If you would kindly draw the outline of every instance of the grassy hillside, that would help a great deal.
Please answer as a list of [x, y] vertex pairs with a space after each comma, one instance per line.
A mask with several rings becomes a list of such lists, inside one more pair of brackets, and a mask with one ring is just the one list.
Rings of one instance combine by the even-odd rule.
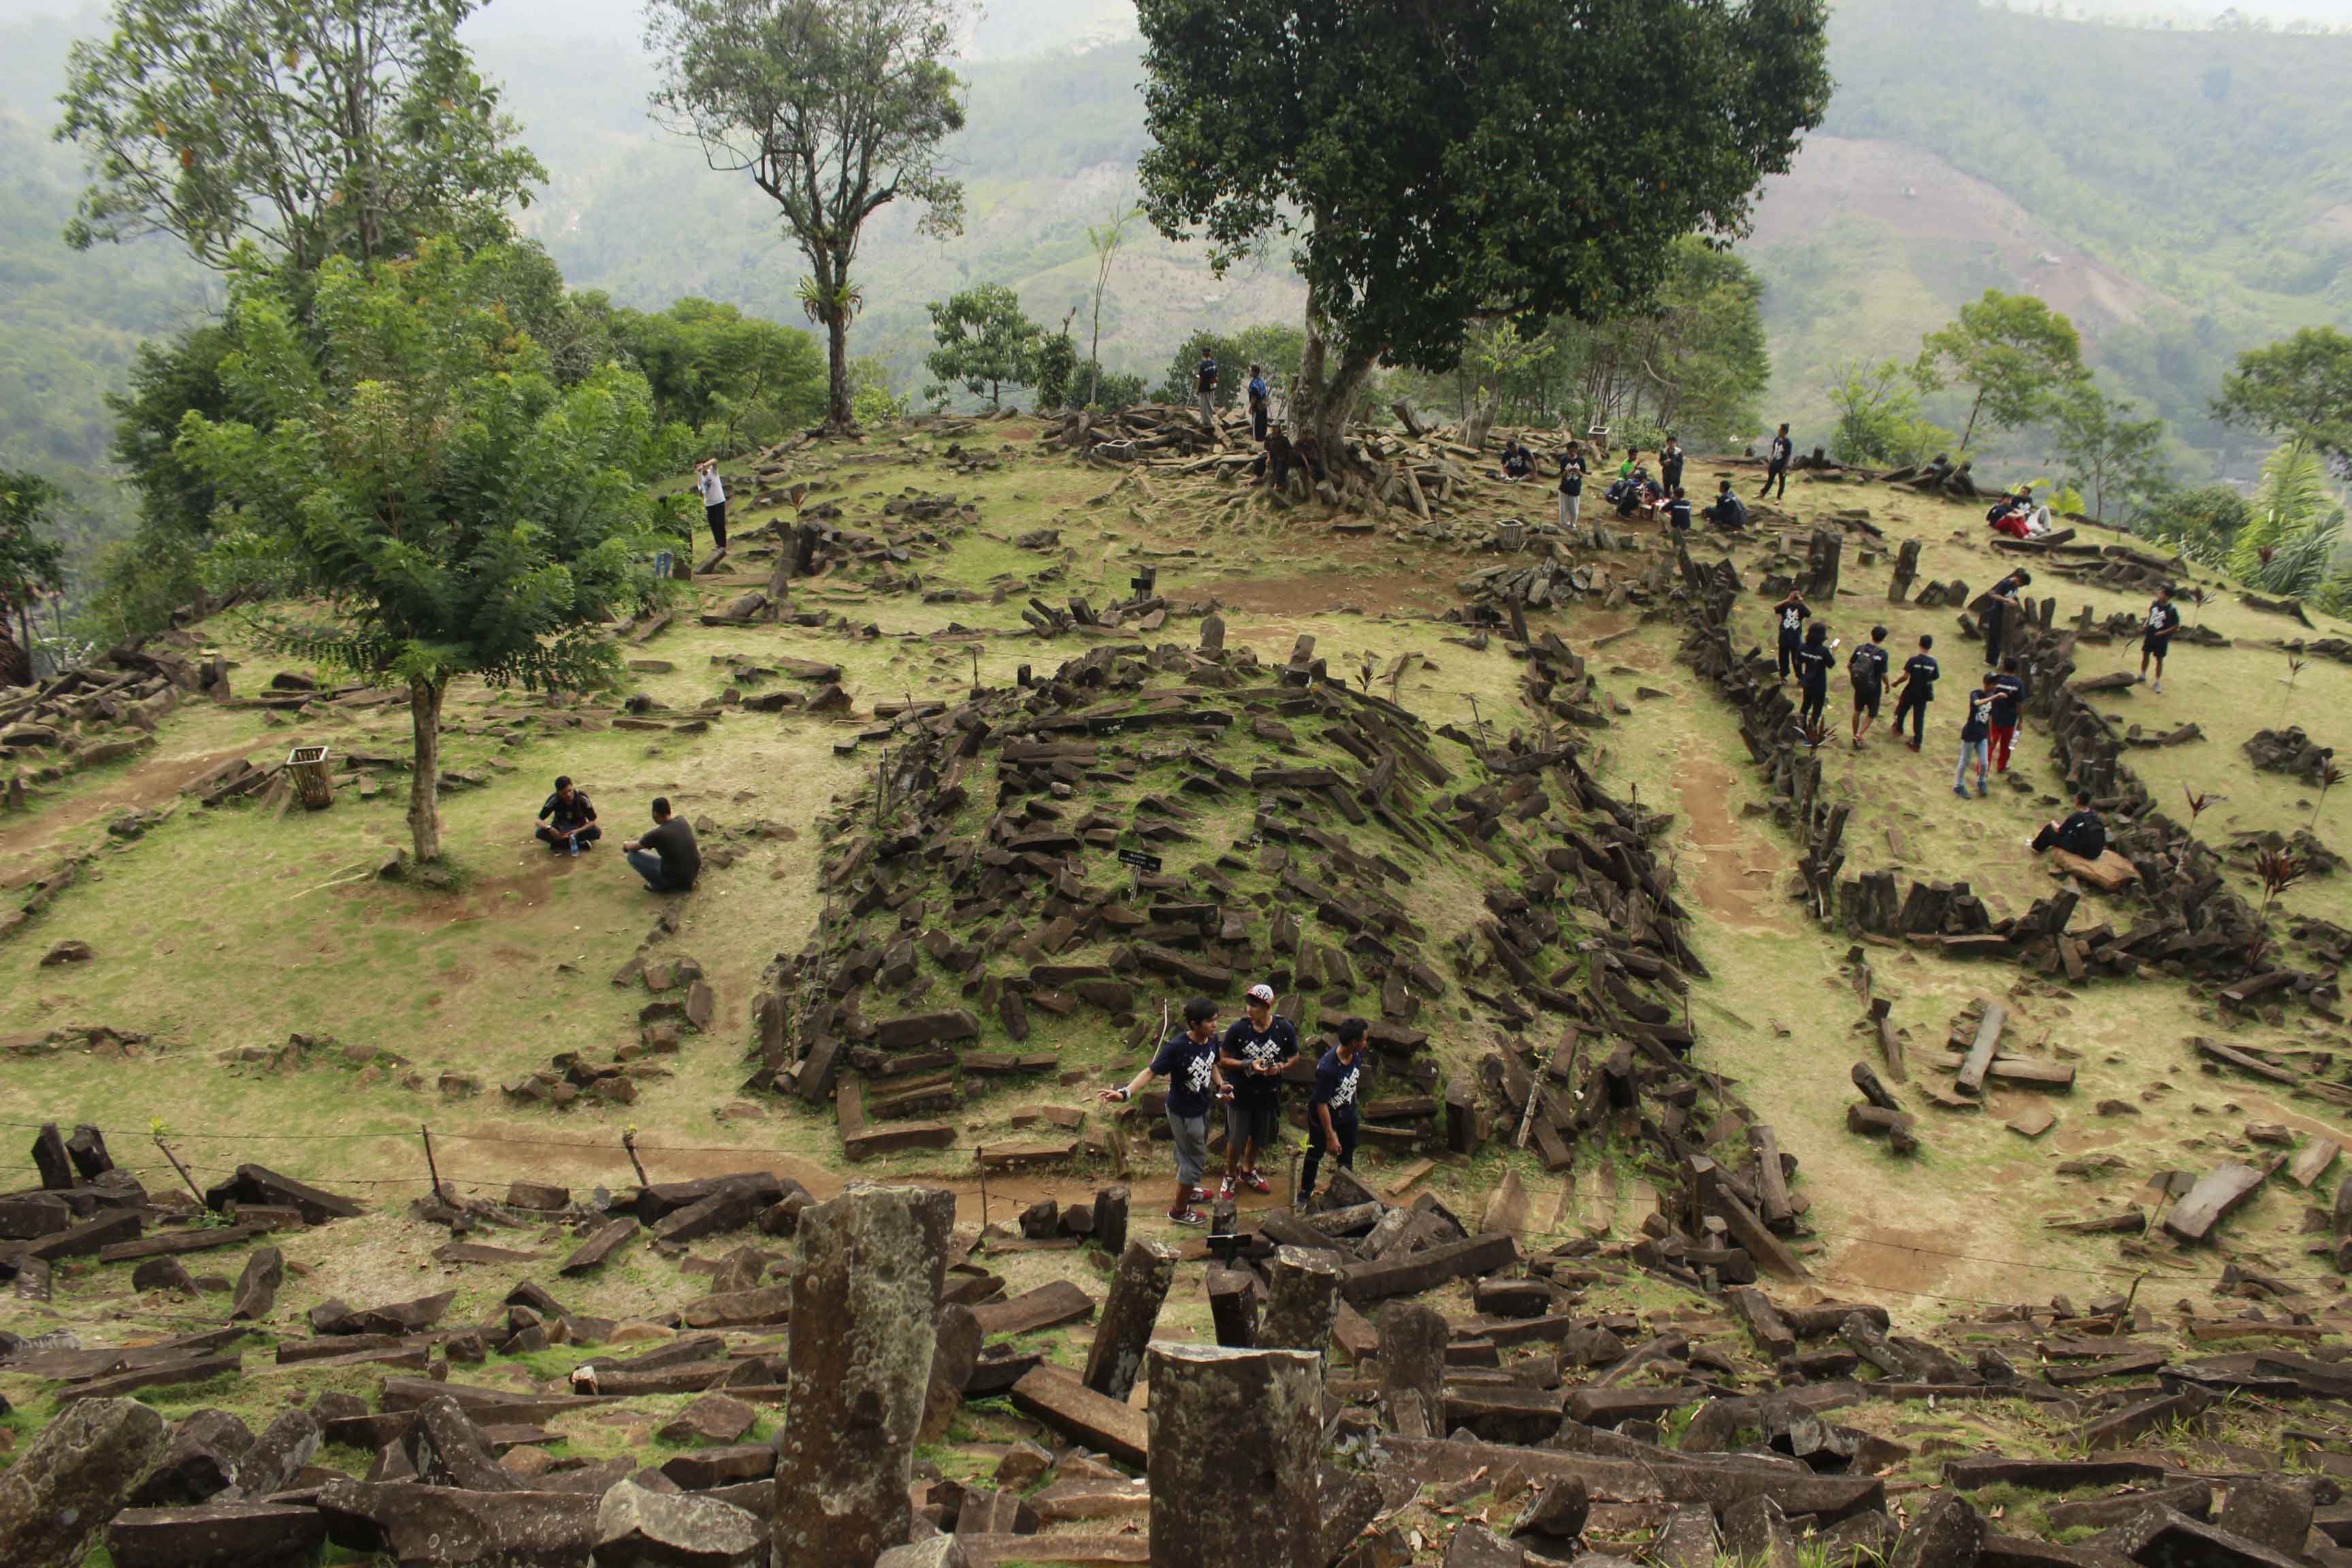
[[1837, 90], [1824, 126], [1790, 176], [1769, 190], [1751, 256], [1769, 281], [1766, 305], [1782, 402], [1811, 423], [1827, 416], [1818, 387], [1825, 365], [1843, 356], [1916, 353], [1919, 330], [1986, 286], [2039, 294], [2070, 313], [2087, 334], [2090, 358], [2116, 384], [2173, 421], [2181, 438], [2225, 474], [2250, 474], [2252, 451], [2204, 418], [2204, 402], [2234, 353], [2302, 326], [2352, 320], [2352, 114], [2339, 86], [2352, 69], [2352, 37], [2122, 28], [1992, 8], [1967, 0], [1842, 0], [1832, 32]]

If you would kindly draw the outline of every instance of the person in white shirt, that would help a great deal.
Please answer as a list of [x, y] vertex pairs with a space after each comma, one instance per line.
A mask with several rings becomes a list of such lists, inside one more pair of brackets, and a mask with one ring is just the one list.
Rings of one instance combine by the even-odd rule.
[[696, 468], [696, 485], [704, 503], [706, 521], [711, 532], [716, 549], [722, 553], [727, 550], [727, 504], [724, 486], [715, 458], [705, 458]]

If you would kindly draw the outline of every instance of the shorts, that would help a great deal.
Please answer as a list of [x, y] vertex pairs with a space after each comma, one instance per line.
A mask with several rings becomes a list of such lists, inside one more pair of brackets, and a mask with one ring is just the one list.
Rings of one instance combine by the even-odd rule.
[[2170, 637], [2168, 634], [2163, 637], [2146, 637], [2143, 641], [2144, 652], [2160, 662], [2168, 655]]
[[1246, 1144], [1255, 1144], [1255, 1153], [1261, 1158], [1273, 1151], [1280, 1138], [1279, 1101], [1272, 1099], [1253, 1102], [1237, 1099], [1227, 1110], [1229, 1151], [1236, 1154]]
[[1171, 1108], [1165, 1111], [1173, 1143], [1179, 1181], [1189, 1186], [1199, 1186], [1205, 1174], [1208, 1132], [1206, 1116], [1182, 1117]]
[[1880, 713], [1883, 688], [1875, 685], [1867, 687], [1855, 683], [1853, 687], [1853, 706], [1855, 712], [1876, 718]]

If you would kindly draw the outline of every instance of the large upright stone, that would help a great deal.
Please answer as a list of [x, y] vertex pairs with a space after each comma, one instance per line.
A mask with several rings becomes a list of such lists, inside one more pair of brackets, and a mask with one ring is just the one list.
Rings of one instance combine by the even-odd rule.
[[0, 1562], [11, 1568], [79, 1568], [89, 1546], [165, 1443], [167, 1425], [157, 1412], [129, 1398], [80, 1401], [49, 1424], [0, 1478]]
[[46, 1123], [39, 1129], [31, 1151], [43, 1189], [50, 1191], [64, 1191], [77, 1184], [65, 1141], [55, 1123]]
[[964, 1389], [977, 1363], [983, 1337], [977, 1317], [968, 1306], [951, 1301], [940, 1309], [929, 1374], [925, 1414], [918, 1441], [933, 1443], [944, 1436], [961, 1405]]
[[1450, 1330], [1442, 1313], [1415, 1302], [1391, 1301], [1381, 1307], [1378, 1319], [1380, 1367], [1382, 1394], [1391, 1429], [1410, 1438], [1444, 1436], [1444, 1378]]
[[1322, 1431], [1320, 1358], [1305, 1351], [1234, 1349], [1161, 1342], [1150, 1348], [1149, 1466], [1151, 1563], [1173, 1568], [1323, 1568], [1318, 1468]]
[[1178, 1254], [1171, 1248], [1139, 1237], [1129, 1241], [1118, 1259], [1083, 1375], [1085, 1385], [1112, 1399], [1125, 1402], [1133, 1389], [1162, 1305], [1172, 1282]]
[[1204, 617], [1200, 627], [1200, 647], [1203, 652], [1222, 651], [1225, 645], [1226, 626], [1222, 616], [1213, 614]]
[[1277, 1249], [1271, 1265], [1269, 1299], [1257, 1332], [1258, 1346], [1311, 1351], [1319, 1355], [1328, 1348], [1337, 1318], [1342, 1267], [1333, 1255], [1285, 1245]]
[[1124, 1184], [1098, 1190], [1093, 1206], [1095, 1226], [1093, 1234], [1097, 1244], [1115, 1258], [1123, 1253], [1126, 1242], [1130, 1198], [1129, 1190]]
[[257, 1436], [252, 1447], [238, 1466], [232, 1496], [258, 1500], [290, 1487], [296, 1476], [314, 1457], [323, 1436], [319, 1419], [307, 1410], [297, 1408], [282, 1412]]
[[790, 1385], [775, 1469], [774, 1568], [870, 1568], [885, 1550], [906, 1542], [912, 1515], [908, 1497], [913, 1445], [923, 1423], [954, 1205], [950, 1193], [858, 1184], [831, 1201], [804, 1209], [800, 1219], [801, 1268], [793, 1278], [789, 1354]]
[[1827, 606], [1832, 604], [1838, 588], [1843, 535], [1841, 529], [1823, 526], [1816, 528], [1809, 542], [1807, 571], [1802, 588], [1808, 600]]

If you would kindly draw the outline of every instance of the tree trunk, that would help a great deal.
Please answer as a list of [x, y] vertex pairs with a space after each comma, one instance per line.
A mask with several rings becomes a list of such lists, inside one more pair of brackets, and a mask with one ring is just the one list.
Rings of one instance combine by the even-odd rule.
[[1475, 450], [1483, 450], [1500, 407], [1499, 395], [1491, 393], [1478, 398], [1464, 427], [1463, 443]]
[[440, 855], [439, 824], [437, 816], [438, 724], [446, 682], [419, 677], [411, 679], [410, 695], [413, 733], [412, 785], [408, 814], [414, 857], [420, 864], [437, 860]]
[[1330, 347], [1328, 324], [1310, 300], [1307, 308], [1296, 420], [1301, 430], [1316, 437], [1327, 468], [1335, 474], [1348, 466], [1344, 429], [1376, 365], [1378, 351], [1349, 343], [1339, 344], [1338, 367], [1326, 374]]
[[841, 434], [856, 427], [847, 353], [847, 311], [837, 300], [824, 306], [824, 324], [826, 330], [829, 361], [828, 410], [825, 428], [828, 434]]
[[1968, 450], [1972, 437], [1974, 426], [1979, 416], [1985, 395], [1984, 390], [1980, 389], [1971, 406], [1971, 411], [1958, 449], [1964, 455]]

